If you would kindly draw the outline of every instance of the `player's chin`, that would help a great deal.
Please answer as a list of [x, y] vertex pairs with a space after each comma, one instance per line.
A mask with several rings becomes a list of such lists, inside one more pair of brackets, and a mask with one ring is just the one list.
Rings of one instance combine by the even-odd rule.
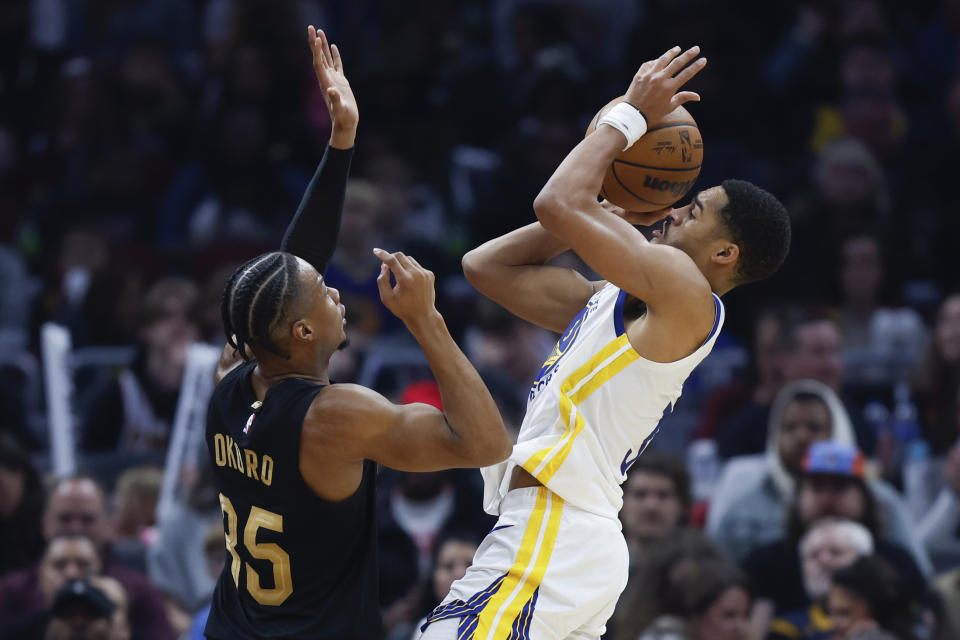
[[345, 336], [344, 337], [343, 339], [340, 343], [337, 348], [338, 352], [339, 351], [346, 349], [350, 344], [349, 338]]

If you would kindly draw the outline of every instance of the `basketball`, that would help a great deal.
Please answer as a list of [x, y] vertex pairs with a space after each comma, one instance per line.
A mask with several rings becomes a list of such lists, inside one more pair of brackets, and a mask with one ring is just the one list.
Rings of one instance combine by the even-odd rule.
[[[684, 107], [680, 106], [656, 122], [648, 123], [648, 130], [636, 143], [615, 158], [606, 172], [600, 194], [607, 200], [628, 211], [641, 212], [655, 211], [672, 205], [689, 192], [699, 175], [703, 156], [702, 138], [696, 122]], [[604, 106], [593, 119], [588, 127], [586, 135], [590, 135], [595, 129], [598, 119], [613, 105], [623, 100], [622, 96]]]

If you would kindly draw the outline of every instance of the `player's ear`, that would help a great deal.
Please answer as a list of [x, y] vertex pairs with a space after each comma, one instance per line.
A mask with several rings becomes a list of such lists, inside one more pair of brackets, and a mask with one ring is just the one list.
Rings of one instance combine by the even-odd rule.
[[291, 331], [294, 338], [300, 340], [310, 341], [314, 339], [314, 333], [308, 321], [303, 319], [294, 322], [291, 328]]
[[721, 244], [715, 251], [712, 257], [713, 262], [720, 265], [733, 264], [739, 257], [740, 250], [737, 244], [728, 241]]

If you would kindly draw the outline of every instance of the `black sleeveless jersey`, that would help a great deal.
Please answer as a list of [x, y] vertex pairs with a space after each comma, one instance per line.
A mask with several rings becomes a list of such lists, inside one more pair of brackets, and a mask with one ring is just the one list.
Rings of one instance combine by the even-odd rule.
[[375, 511], [375, 463], [365, 461], [362, 483], [352, 496], [340, 502], [329, 502], [314, 495], [299, 471], [302, 422], [310, 405], [323, 386], [301, 379], [286, 379], [271, 387], [259, 406], [249, 377], [257, 364], [251, 361], [232, 370], [216, 387], [209, 403], [205, 436], [220, 497], [226, 541], [226, 564], [216, 586], [205, 632], [208, 638], [229, 639], [289, 638], [294, 639], [371, 639], [381, 637], [377, 583]]

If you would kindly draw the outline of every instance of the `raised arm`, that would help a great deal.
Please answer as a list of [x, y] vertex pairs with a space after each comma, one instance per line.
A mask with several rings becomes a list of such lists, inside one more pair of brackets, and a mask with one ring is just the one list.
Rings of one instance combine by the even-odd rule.
[[465, 278], [481, 293], [521, 318], [540, 326], [559, 333], [563, 332], [571, 320], [585, 305], [596, 290], [599, 283], [591, 283], [575, 270], [545, 264], [551, 259], [570, 248], [556, 236], [545, 230], [538, 221], [489, 241], [467, 253], [462, 261]]
[[[596, 130], [575, 147], [556, 170], [535, 200], [534, 209], [544, 228], [564, 241], [602, 277], [646, 303], [651, 310], [671, 310], [673, 315], [680, 315], [693, 306], [703, 306], [704, 295], [710, 303], [708, 284], [690, 257], [682, 251], [672, 247], [650, 243], [625, 219], [600, 205], [596, 200], [606, 169], [627, 142], [625, 134], [610, 126], [598, 126]], [[633, 105], [651, 122], [659, 119], [684, 102], [699, 98], [695, 93], [676, 91], [705, 65], [705, 58], [689, 64], [699, 54], [699, 47], [695, 47], [680, 55], [679, 48], [671, 49], [657, 60], [648, 62], [641, 66], [625, 96], [625, 101]]]
[[336, 45], [330, 46], [323, 31], [310, 26], [308, 30], [308, 40], [313, 56], [313, 67], [332, 121], [332, 132], [329, 144], [291, 222], [286, 231], [280, 248], [303, 258], [312, 264], [323, 275], [336, 248], [347, 181], [349, 174], [359, 117], [357, 104], [344, 71], [339, 51]]
[[[374, 391], [355, 385], [334, 385], [319, 394], [306, 422], [316, 437], [311, 439], [319, 451], [337, 449], [344, 460], [371, 459], [396, 469], [412, 471], [425, 471], [449, 468], [487, 466], [501, 461], [509, 455], [512, 445], [494, 401], [479, 375], [450, 335], [442, 317], [435, 307], [434, 276], [413, 258], [400, 253], [391, 254], [375, 248], [375, 253], [384, 262], [378, 284], [383, 303], [403, 321], [422, 348], [440, 389], [444, 412], [425, 404], [395, 405]], [[391, 286], [391, 273], [396, 282]]]
[[[345, 75], [339, 51], [336, 45], [330, 46], [323, 31], [308, 26], [308, 41], [313, 57], [313, 67], [332, 121], [332, 129], [330, 141], [320, 162], [283, 237], [280, 249], [298, 256], [310, 262], [320, 274], [324, 274], [336, 247], [359, 116], [356, 101]], [[228, 343], [224, 348], [215, 375], [217, 383], [243, 361], [241, 355]]]

